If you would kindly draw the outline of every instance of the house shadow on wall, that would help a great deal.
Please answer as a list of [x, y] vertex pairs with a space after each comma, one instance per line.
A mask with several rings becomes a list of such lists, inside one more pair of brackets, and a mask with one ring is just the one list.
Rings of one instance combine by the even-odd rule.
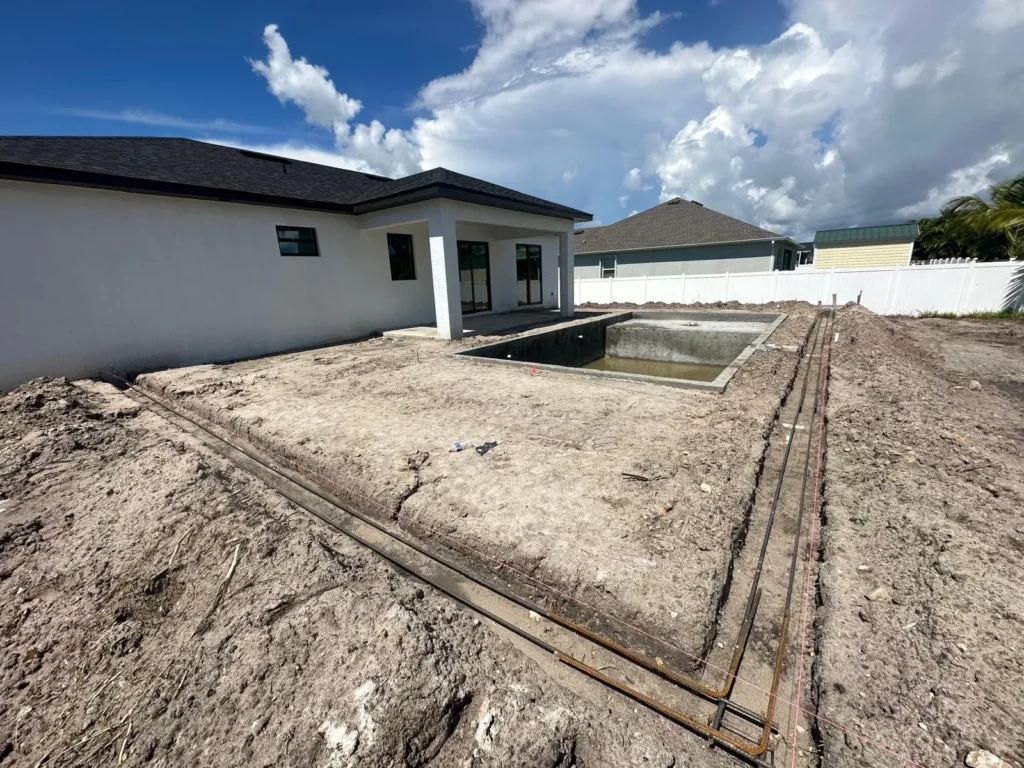
[[1008, 283], [1004, 297], [1002, 310], [1014, 311], [1012, 310], [1024, 310], [1024, 260], [1015, 269]]

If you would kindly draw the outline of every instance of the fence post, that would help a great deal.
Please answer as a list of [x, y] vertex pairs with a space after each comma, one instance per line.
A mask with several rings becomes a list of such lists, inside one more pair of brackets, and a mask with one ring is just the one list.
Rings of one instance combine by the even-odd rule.
[[723, 302], [729, 302], [730, 273], [726, 270], [724, 280]]
[[780, 270], [775, 270], [774, 277], [773, 288], [772, 301], [778, 301], [779, 286], [781, 274]]
[[828, 295], [834, 292], [836, 267], [831, 267], [829, 270], [829, 275], [825, 295], [827, 301]]
[[647, 291], [647, 274], [645, 273], [643, 277], [643, 302], [640, 303], [647, 303], [648, 292]]
[[680, 274], [680, 294], [678, 303], [682, 304], [686, 304], [685, 295], [685, 285], [686, 275], [685, 271]]
[[581, 279], [576, 277], [575, 282], [575, 288], [574, 295], [576, 303], [583, 303], [580, 298], [581, 296]]
[[608, 302], [609, 304], [613, 303], [613, 286], [615, 279], [614, 277], [612, 278], [608, 278]]
[[955, 310], [957, 314], [962, 313], [964, 301], [966, 297], [967, 289], [970, 280], [973, 275], [974, 263], [970, 262], [964, 272], [964, 277], [960, 289]]

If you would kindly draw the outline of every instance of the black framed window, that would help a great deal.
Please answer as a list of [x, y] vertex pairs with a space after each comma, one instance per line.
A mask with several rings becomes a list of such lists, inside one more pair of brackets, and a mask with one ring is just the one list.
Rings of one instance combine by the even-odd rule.
[[315, 257], [320, 256], [315, 228], [278, 226], [276, 226], [280, 256], [310, 256]]
[[600, 260], [600, 269], [602, 278], [612, 278], [616, 277], [616, 256], [603, 256]]
[[387, 240], [391, 274], [392, 281], [405, 280], [416, 280], [412, 235], [407, 234], [387, 233]]

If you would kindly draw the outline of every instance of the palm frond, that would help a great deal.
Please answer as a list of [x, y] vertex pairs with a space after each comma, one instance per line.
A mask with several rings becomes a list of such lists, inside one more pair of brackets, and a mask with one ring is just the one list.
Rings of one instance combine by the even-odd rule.
[[1005, 205], [1021, 207], [1019, 206], [1024, 206], [1024, 172], [1017, 176], [1004, 181], [992, 186], [990, 190], [990, 194], [994, 205], [998, 207]]
[[942, 210], [942, 215], [955, 215], [960, 214], [965, 215], [988, 211], [990, 208], [989, 204], [979, 196], [974, 195], [970, 196], [962, 196], [951, 199]]

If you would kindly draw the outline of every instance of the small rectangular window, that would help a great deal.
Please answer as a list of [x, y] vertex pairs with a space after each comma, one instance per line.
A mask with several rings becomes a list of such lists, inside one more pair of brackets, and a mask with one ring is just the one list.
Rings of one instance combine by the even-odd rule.
[[280, 256], [320, 256], [315, 228], [306, 227], [291, 227], [278, 225], [277, 229]]
[[406, 234], [387, 233], [387, 240], [392, 281], [416, 280], [412, 235]]
[[616, 275], [616, 256], [606, 256], [601, 258], [601, 278], [614, 278]]

